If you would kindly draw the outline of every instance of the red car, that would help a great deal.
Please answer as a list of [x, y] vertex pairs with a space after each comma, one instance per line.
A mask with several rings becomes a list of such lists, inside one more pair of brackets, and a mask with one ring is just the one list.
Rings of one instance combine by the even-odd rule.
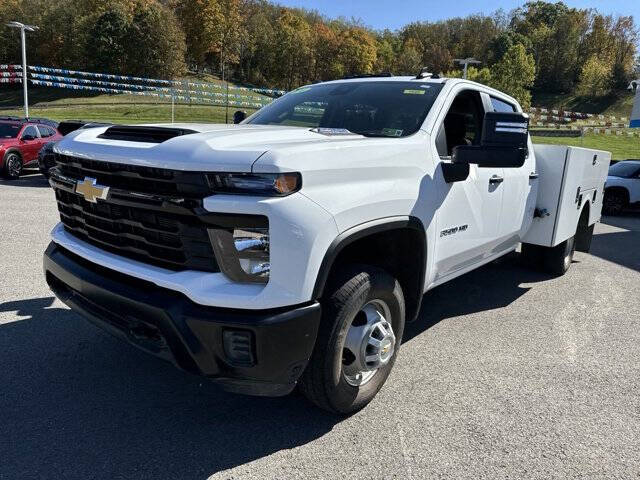
[[42, 119], [22, 119], [10, 117], [0, 117], [0, 172], [6, 179], [15, 179], [19, 177], [24, 167], [38, 166], [38, 154], [40, 150], [46, 143], [59, 140], [63, 137], [57, 130], [54, 122]]

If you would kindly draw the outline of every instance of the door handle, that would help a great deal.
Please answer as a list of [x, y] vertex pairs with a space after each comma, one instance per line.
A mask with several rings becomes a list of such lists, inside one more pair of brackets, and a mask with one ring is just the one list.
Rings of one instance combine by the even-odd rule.
[[529, 176], [530, 181], [531, 180], [534, 180], [539, 178], [539, 174], [536, 172], [531, 172]]
[[494, 175], [489, 179], [489, 184], [493, 184], [492, 185], [503, 183], [504, 179], [502, 176]]

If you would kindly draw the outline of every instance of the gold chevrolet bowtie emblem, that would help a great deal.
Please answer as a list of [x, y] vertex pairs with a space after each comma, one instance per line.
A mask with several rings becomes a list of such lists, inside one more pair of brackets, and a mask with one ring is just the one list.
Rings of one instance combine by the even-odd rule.
[[83, 195], [86, 200], [93, 203], [97, 203], [97, 199], [99, 198], [106, 201], [109, 191], [109, 187], [98, 185], [96, 178], [84, 177], [86, 178], [82, 181], [77, 182], [75, 189], [76, 193]]

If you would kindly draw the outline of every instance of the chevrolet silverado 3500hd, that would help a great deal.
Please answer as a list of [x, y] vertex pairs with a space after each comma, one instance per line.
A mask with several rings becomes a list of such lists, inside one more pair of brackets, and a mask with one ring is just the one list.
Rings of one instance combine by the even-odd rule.
[[416, 319], [425, 291], [522, 247], [522, 257], [558, 275], [568, 271], [575, 250], [588, 251], [595, 222], [599, 220], [610, 153], [569, 147], [532, 145], [528, 132], [528, 119], [516, 100], [496, 90], [469, 81], [421, 76], [348, 79], [302, 87], [273, 102], [237, 125], [189, 124], [102, 127], [76, 131], [54, 146], [56, 165], [50, 172], [61, 218], [43, 259], [47, 283], [61, 300], [93, 322], [146, 351], [169, 360], [182, 369], [211, 378], [227, 390], [247, 394], [276, 396], [289, 393], [297, 384], [311, 401], [330, 412], [351, 413], [371, 401], [387, 378], [398, 354], [405, 323]]

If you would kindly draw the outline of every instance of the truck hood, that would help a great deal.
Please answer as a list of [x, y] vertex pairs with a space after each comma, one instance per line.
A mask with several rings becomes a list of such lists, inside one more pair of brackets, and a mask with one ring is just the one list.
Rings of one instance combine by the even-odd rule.
[[287, 150], [304, 145], [316, 145], [322, 149], [322, 145], [335, 147], [337, 143], [362, 140], [366, 137], [354, 134], [333, 134], [329, 131], [320, 133], [301, 127], [249, 125], [201, 124], [153, 124], [145, 127], [177, 128], [197, 132], [175, 137], [159, 143], [101, 138], [109, 127], [99, 127], [75, 131], [65, 137], [53, 147], [57, 153], [91, 159], [119, 163], [189, 171], [221, 171], [250, 172], [254, 163], [266, 152], [283, 149]]

